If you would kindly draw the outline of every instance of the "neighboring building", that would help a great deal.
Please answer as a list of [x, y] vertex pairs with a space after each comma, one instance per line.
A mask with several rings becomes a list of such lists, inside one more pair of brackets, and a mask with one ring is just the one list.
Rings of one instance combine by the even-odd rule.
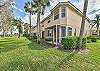
[[[62, 43], [61, 42], [62, 37], [67, 36], [79, 36], [81, 23], [82, 17], [82, 12], [71, 3], [69, 1], [67, 2], [60, 2], [51, 10], [51, 14], [47, 16], [44, 20], [41, 21], [41, 29], [40, 27], [41, 31], [41, 38], [46, 40], [47, 41], [51, 42], [51, 44], [53, 40], [53, 43], [57, 45], [58, 43]], [[89, 26], [90, 20], [87, 16], [86, 21], [85, 29], [84, 34], [85, 35], [89, 35], [89, 30], [90, 32]], [[37, 30], [37, 26], [35, 26], [33, 30], [33, 32], [36, 36]]]
[[[97, 35], [97, 25], [96, 24], [94, 25], [90, 25], [90, 34], [93, 35]], [[100, 34], [100, 26], [99, 28], [99, 36]]]

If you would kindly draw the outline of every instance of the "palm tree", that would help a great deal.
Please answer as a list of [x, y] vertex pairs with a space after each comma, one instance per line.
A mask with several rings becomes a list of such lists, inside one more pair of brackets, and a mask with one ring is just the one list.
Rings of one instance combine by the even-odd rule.
[[31, 1], [32, 2], [28, 2], [30, 1], [26, 2], [24, 7], [25, 11], [25, 12], [29, 13], [30, 26], [30, 32], [29, 30], [30, 33], [30, 37], [31, 35], [31, 15], [32, 15], [34, 10], [33, 9], [33, 2]]
[[92, 20], [95, 26], [96, 23], [97, 31], [97, 36], [99, 36], [99, 31], [100, 19], [100, 15], [98, 14], [96, 14], [95, 20]]
[[22, 21], [18, 19], [14, 19], [13, 21], [13, 25], [16, 26], [17, 26], [18, 32], [18, 37], [19, 39], [22, 33]]
[[84, 30], [85, 25], [86, 15], [88, 4], [88, 0], [85, 0], [84, 5], [83, 13], [81, 25], [80, 32], [80, 36], [79, 34], [80, 38], [79, 41], [80, 39], [79, 47], [82, 47], [82, 42], [83, 38]]
[[40, 36], [41, 32], [40, 27], [40, 15], [42, 14], [43, 16], [44, 12], [46, 6], [50, 6], [50, 1], [52, 0], [33, 0], [34, 7], [35, 11], [33, 12], [37, 13], [37, 42], [40, 43]]
[[28, 36], [29, 26], [31, 26], [27, 23], [25, 23], [24, 26], [24, 31], [25, 29], [24, 34], [26, 36]]

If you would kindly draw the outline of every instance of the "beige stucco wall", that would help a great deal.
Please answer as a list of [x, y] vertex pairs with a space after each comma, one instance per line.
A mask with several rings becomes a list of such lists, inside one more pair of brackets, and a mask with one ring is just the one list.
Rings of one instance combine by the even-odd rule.
[[37, 26], [36, 26], [32, 29], [32, 33], [37, 33]]
[[[82, 18], [82, 16], [76, 12], [76, 11], [69, 7], [67, 7], [67, 26], [68, 26], [72, 27], [73, 33], [74, 36], [75, 27], [76, 28], [76, 32], [77, 36], [79, 36], [81, 24]], [[84, 32], [84, 36], [87, 30], [88, 34], [89, 33], [88, 29], [89, 31], [89, 22], [86, 20]]]

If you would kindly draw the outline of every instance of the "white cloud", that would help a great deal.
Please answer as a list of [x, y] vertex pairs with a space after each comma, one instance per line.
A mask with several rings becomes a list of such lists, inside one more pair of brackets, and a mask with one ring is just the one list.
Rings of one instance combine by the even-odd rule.
[[17, 6], [12, 6], [14, 9], [19, 10], [19, 11], [24, 13], [24, 11], [19, 8], [15, 7]]
[[[70, 1], [78, 8], [82, 11], [83, 9], [84, 4], [84, 0], [79, 0], [79, 2], [76, 1], [78, 0], [74, 1], [76, 0], [52, 0], [50, 8], [47, 8], [47, 9], [44, 15], [42, 17], [41, 15], [41, 20], [42, 20], [49, 14], [51, 13], [49, 12], [51, 8], [52, 10], [53, 6], [54, 8], [56, 4], [57, 6], [58, 2], [65, 2]], [[100, 0], [89, 0], [88, 11], [87, 13], [92, 12], [90, 11], [96, 10], [100, 8]], [[22, 18], [22, 21], [26, 22], [24, 23], [29, 23], [29, 15], [27, 13], [26, 16]], [[33, 15], [32, 18], [32, 24], [35, 25], [36, 25], [36, 20], [37, 22], [36, 18], [37, 19], [36, 15]], [[100, 13], [100, 11], [97, 12], [93, 14], [87, 16], [91, 17], [89, 18], [94, 18], [95, 14]], [[19, 11], [24, 12], [22, 10]]]
[[[26, 17], [21, 18], [24, 23], [30, 23], [29, 20], [29, 14], [28, 13], [24, 16]], [[36, 19], [37, 19], [36, 15], [32, 15], [31, 18], [32, 25], [35, 26], [36, 24]]]
[[[89, 19], [93, 19], [95, 16], [95, 14], [100, 14], [100, 11], [98, 11], [92, 14], [88, 14], [94, 10], [96, 10], [100, 9], [100, 0], [89, 0], [88, 5], [88, 7], [87, 16], [91, 18]], [[83, 11], [84, 1], [85, 0], [79, 0], [79, 2], [75, 2], [75, 0], [71, 0], [74, 5], [82, 11]]]

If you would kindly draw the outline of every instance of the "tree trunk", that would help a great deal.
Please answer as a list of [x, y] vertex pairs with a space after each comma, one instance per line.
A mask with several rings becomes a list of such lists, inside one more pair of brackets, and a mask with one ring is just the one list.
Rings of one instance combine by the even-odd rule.
[[85, 0], [84, 5], [83, 13], [81, 25], [80, 32], [80, 34], [79, 37], [80, 35], [79, 42], [80, 40], [79, 47], [82, 48], [82, 42], [84, 31], [85, 23], [86, 15], [88, 4], [88, 0]]
[[20, 26], [18, 30], [19, 31], [18, 38], [20, 38], [20, 33], [21, 35], [20, 30]]
[[20, 33], [19, 31], [18, 38], [20, 38]]
[[40, 33], [41, 35], [40, 31], [41, 33], [40, 28], [40, 10], [41, 10], [39, 6], [37, 16], [37, 43], [40, 43]]
[[97, 36], [99, 36], [99, 21], [98, 19], [97, 28]]
[[13, 26], [11, 26], [11, 37], [13, 34]]
[[31, 11], [29, 16], [30, 24], [30, 28], [29, 33], [31, 37]]
[[3, 25], [3, 37], [5, 37], [5, 25]]

